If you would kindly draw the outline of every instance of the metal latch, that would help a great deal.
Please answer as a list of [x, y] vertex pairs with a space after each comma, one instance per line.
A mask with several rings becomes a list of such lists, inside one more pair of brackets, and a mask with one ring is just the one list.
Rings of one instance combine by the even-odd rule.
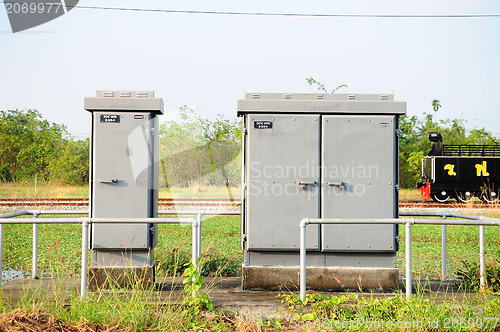
[[328, 186], [331, 186], [339, 188], [341, 190], [346, 190], [348, 185], [348, 183], [343, 181], [339, 182], [341, 183], [334, 183], [328, 182], [324, 183]]
[[99, 184], [100, 183], [109, 184], [114, 184], [118, 183], [118, 180], [115, 178], [111, 178], [113, 179], [98, 179]]

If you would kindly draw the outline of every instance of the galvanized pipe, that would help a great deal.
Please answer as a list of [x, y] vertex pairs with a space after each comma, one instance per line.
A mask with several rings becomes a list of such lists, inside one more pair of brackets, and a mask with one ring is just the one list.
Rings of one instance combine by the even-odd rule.
[[[82, 223], [82, 242], [81, 291], [81, 299], [86, 298], [87, 293], [88, 253], [89, 223], [153, 223], [176, 224], [192, 224], [192, 243], [192, 261], [195, 266], [197, 263], [198, 255], [201, 245], [199, 238], [201, 237], [200, 224], [196, 218], [178, 218], [174, 219], [158, 218], [125, 218], [121, 219], [109, 218], [70, 218], [66, 219], [60, 218], [49, 218], [37, 219], [38, 215], [43, 211], [22, 211], [18, 212], [0, 215], [0, 218], [4, 219], [0, 225], [0, 288], [1, 284], [3, 265], [3, 252], [4, 230], [4, 224], [67, 224]], [[36, 217], [34, 218], [18, 219], [12, 220], [6, 218], [32, 214]], [[36, 258], [33, 264], [38, 261]]]
[[[74, 210], [39, 210], [35, 211], [29, 210], [24, 210], [26, 211], [21, 211], [10, 213], [0, 215], [0, 218], [8, 218], [32, 214], [36, 213], [40, 215], [87, 215], [89, 214], [88, 210], [80, 210], [82, 211]], [[196, 216], [199, 211], [197, 210], [159, 210], [157, 215], [173, 215], [192, 216]], [[204, 215], [218, 216], [219, 215], [241, 215], [241, 210], [207, 210], [203, 211]]]
[[479, 236], [480, 266], [480, 289], [484, 291], [486, 288], [486, 280], [485, 276], [486, 272], [485, 265], [485, 228], [483, 225], [479, 226]]
[[88, 221], [82, 221], [82, 240], [81, 247], [82, 251], [81, 268], [81, 292], [80, 297], [83, 301], [87, 296], [87, 286], [88, 282], [87, 278], [88, 272], [88, 247], [89, 229], [89, 225]]
[[192, 223], [192, 264], [197, 267], [198, 249], [198, 232], [199, 224], [198, 219], [193, 219], [196, 221]]
[[31, 224], [35, 223], [42, 224], [80, 224], [86, 221], [90, 223], [100, 224], [101, 223], [115, 223], [120, 224], [147, 223], [170, 224], [191, 224], [195, 218], [171, 218], [173, 219], [165, 218], [97, 218], [43, 218], [39, 219], [31, 218], [24, 218], [22, 219], [8, 219], [2, 220], [2, 224]]
[[327, 219], [309, 219], [309, 224], [405, 224], [408, 222], [415, 224], [440, 225], [475, 225], [496, 226], [500, 226], [500, 220], [493, 218], [482, 218], [466, 220], [462, 219], [445, 220], [421, 219], [395, 219], [389, 218], [379, 219], [357, 218], [349, 218], [341, 219], [329, 218]]
[[[442, 281], [446, 280], [447, 270], [447, 225], [441, 225], [442, 231], [442, 239], [441, 243], [442, 247]], [[442, 215], [442, 219], [446, 219], [447, 217]]]
[[411, 261], [411, 222], [407, 222], [405, 225], [405, 247], [406, 269], [406, 297], [407, 299], [411, 299], [412, 291], [412, 279], [411, 266], [412, 268]]
[[[201, 252], [202, 228], [202, 221], [204, 213], [204, 211], [200, 211], [197, 215], [198, 228], [197, 235], [197, 241], [198, 245], [197, 246], [197, 257], [200, 258], [201, 258]], [[197, 264], [198, 272], [202, 271], [201, 270], [201, 265], [199, 261]]]
[[303, 218], [300, 223], [300, 274], [299, 278], [300, 286], [300, 297], [301, 301], [305, 301], [306, 289], [306, 228], [309, 222], [309, 218]]
[[[306, 248], [305, 229], [308, 224], [405, 224], [406, 228], [406, 296], [410, 300], [412, 289], [411, 260], [411, 224], [462, 225], [480, 225], [480, 251], [481, 265], [480, 270], [483, 277], [485, 272], [484, 251], [484, 225], [500, 226], [500, 220], [493, 218], [464, 215], [460, 217], [469, 218], [469, 220], [457, 219], [459, 220], [443, 220], [436, 221], [428, 219], [369, 219], [363, 218], [329, 219], [315, 219], [305, 218], [300, 221], [300, 271], [299, 275], [300, 279], [299, 283], [301, 300], [305, 300], [306, 282]], [[484, 279], [480, 283], [484, 289], [485, 285]], [[454, 216], [459, 214], [446, 214], [447, 217]], [[438, 215], [443, 217], [443, 214]]]
[[[10, 218], [27, 215], [34, 215], [35, 213], [39, 215], [87, 215], [89, 214], [88, 210], [84, 210], [80, 211], [76, 210], [24, 210], [10, 213], [0, 214], [0, 218]], [[157, 215], [173, 215], [192, 216], [196, 216], [199, 212], [199, 210], [160, 210]], [[241, 215], [241, 210], [204, 210], [202, 214], [207, 215], [216, 216], [221, 215]]]
[[[193, 219], [192, 226], [192, 263], [194, 267], [197, 267], [198, 261], [198, 246], [200, 245], [198, 242], [199, 223], [198, 219]], [[192, 294], [193, 298], [194, 297], [196, 296], [196, 292], [193, 287]], [[191, 281], [192, 279], [193, 285], [196, 280], [196, 276], [192, 276]]]
[[[32, 250], [32, 278], [34, 279], [38, 279], [38, 225], [37, 223], [33, 223], [33, 229]], [[34, 218], [38, 218], [38, 213], [34, 213], [33, 216]]]
[[1, 213], [0, 218], [10, 218], [27, 215], [31, 215], [32, 213], [31, 211], [25, 210], [23, 211], [19, 211], [8, 213], [2, 214]]
[[[36, 213], [40, 215], [44, 214], [45, 215], [87, 215], [89, 214], [88, 210], [80, 210], [82, 211], [76, 210], [38, 210]], [[36, 211], [33, 211], [31, 212], [35, 212]]]

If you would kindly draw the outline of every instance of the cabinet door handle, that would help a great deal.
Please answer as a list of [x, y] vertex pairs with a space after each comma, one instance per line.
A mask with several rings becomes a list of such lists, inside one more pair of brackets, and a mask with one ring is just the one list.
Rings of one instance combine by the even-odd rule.
[[311, 186], [316, 184], [316, 181], [299, 181], [298, 185], [301, 186], [311, 185]]
[[339, 183], [335, 182], [335, 183], [328, 182], [324, 183], [328, 186], [331, 186], [336, 187], [342, 190], [345, 190], [347, 188], [348, 184], [347, 182], [342, 181]]
[[100, 179], [96, 180], [100, 183], [109, 184], [114, 184], [118, 183], [118, 180], [116, 178], [112, 178], [110, 179]]

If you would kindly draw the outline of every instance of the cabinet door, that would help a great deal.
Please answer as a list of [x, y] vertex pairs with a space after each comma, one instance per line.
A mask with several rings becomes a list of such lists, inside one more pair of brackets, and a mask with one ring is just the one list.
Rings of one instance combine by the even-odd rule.
[[[94, 112], [93, 119], [93, 142], [92, 151], [93, 173], [91, 177], [92, 185], [92, 202], [91, 211], [92, 217], [101, 218], [138, 218], [150, 216], [150, 203], [152, 190], [153, 144], [150, 133], [152, 124], [148, 113], [132, 113]], [[92, 248], [111, 249], [141, 248], [146, 249], [151, 245], [149, 228], [149, 224], [94, 224], [92, 228]]]
[[[392, 218], [397, 216], [397, 195], [396, 191], [397, 177], [397, 142], [395, 132], [395, 116], [348, 116], [334, 115], [322, 117], [322, 190], [321, 201], [323, 218]], [[396, 226], [392, 225], [321, 225], [322, 251], [395, 251]]]
[[[247, 207], [244, 222], [244, 227], [247, 238], [246, 250], [299, 250], [299, 224], [301, 219], [307, 217], [319, 217], [319, 163], [320, 119], [318, 115], [248, 115], [246, 121], [248, 135], [247, 140], [245, 164], [245, 180], [247, 185], [246, 200]], [[307, 243], [309, 249], [319, 249], [319, 226], [312, 225], [307, 228]]]

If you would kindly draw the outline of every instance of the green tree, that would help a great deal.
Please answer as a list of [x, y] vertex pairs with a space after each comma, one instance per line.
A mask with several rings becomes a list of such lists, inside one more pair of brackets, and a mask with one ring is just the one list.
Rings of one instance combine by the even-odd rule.
[[187, 106], [179, 107], [178, 120], [162, 123], [160, 130], [160, 158], [164, 166], [163, 177], [167, 185], [190, 186], [194, 184], [217, 185], [238, 185], [240, 176], [240, 169], [233, 162], [239, 163], [235, 158], [239, 154], [241, 137], [240, 121], [224, 119], [220, 114], [214, 121], [200, 117], [197, 111]]
[[58, 182], [64, 184], [70, 184], [79, 185], [88, 183], [89, 179], [89, 139], [83, 140], [66, 139], [59, 143], [57, 157], [52, 158], [48, 166], [50, 172], [50, 176], [53, 182]]
[[438, 120], [437, 119], [437, 112], [441, 106], [440, 101], [440, 100], [435, 99], [432, 101], [432, 105], [435, 116], [434, 121]]
[[56, 153], [56, 148], [65, 133], [65, 127], [42, 119], [40, 113], [35, 110], [10, 110], [0, 112], [0, 162], [3, 171], [2, 175], [3, 181], [18, 181], [23, 180], [36, 174], [45, 179], [49, 178], [49, 173], [47, 167], [50, 162], [51, 157]]
[[[0, 179], [5, 182], [20, 181], [33, 178], [36, 174], [39, 178], [49, 181], [78, 183], [76, 180], [67, 180], [70, 179], [59, 170], [65, 165], [67, 171], [73, 172], [78, 169], [81, 181], [88, 178], [88, 142], [75, 141], [68, 133], [66, 127], [43, 119], [40, 113], [36, 110], [15, 110], [0, 111]], [[82, 170], [85, 166], [86, 171]], [[85, 163], [84, 167], [81, 163]]]

